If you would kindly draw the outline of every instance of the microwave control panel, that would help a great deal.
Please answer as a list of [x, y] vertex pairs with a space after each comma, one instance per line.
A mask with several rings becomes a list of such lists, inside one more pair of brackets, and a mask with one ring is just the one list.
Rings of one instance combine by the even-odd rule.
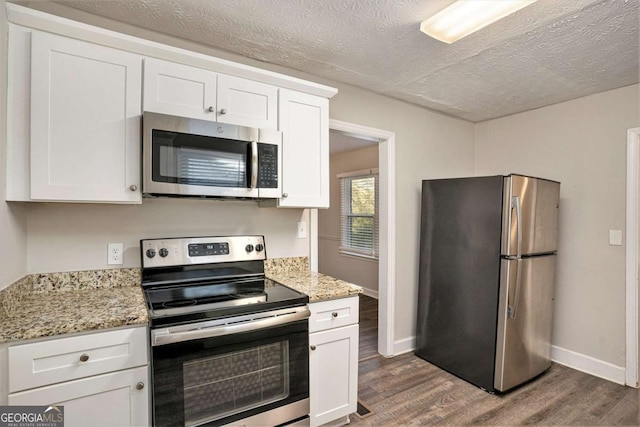
[[278, 188], [278, 147], [275, 145], [258, 143], [258, 188]]

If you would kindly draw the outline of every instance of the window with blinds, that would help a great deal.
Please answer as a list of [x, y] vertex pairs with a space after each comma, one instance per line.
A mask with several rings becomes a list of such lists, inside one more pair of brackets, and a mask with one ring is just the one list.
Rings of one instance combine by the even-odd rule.
[[341, 192], [340, 242], [339, 252], [346, 254], [378, 259], [378, 169], [369, 169], [368, 170], [339, 174]]

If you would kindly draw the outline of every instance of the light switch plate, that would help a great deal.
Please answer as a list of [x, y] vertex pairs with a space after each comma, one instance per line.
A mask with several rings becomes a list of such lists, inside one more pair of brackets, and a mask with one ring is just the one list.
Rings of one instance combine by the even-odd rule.
[[609, 244], [615, 246], [622, 246], [623, 242], [622, 237], [622, 230], [609, 230]]

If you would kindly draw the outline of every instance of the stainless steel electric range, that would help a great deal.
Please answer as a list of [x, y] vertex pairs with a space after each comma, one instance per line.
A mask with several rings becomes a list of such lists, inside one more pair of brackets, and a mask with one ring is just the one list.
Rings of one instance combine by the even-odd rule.
[[308, 331], [308, 296], [264, 277], [266, 252], [264, 236], [226, 236], [215, 237], [149, 239], [141, 240], [142, 285], [150, 317], [150, 336], [152, 351], [153, 426], [284, 425], [308, 425], [309, 402]]

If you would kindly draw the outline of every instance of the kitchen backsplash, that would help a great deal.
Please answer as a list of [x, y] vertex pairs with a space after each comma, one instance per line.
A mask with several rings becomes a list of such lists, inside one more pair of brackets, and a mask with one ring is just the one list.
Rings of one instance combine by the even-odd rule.
[[271, 274], [278, 274], [287, 273], [293, 271], [309, 271], [309, 259], [306, 257], [293, 257], [269, 259], [265, 260], [265, 273], [268, 277]]

